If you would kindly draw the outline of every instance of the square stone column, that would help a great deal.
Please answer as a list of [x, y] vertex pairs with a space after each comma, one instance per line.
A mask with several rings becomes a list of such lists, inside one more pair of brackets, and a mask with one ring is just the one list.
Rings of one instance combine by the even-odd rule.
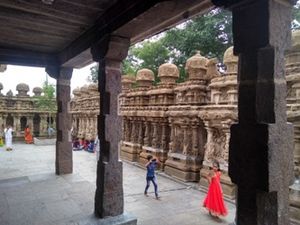
[[100, 114], [98, 118], [98, 132], [100, 143], [100, 158], [97, 167], [97, 175], [95, 201], [95, 216], [102, 218], [112, 216], [116, 216], [122, 214], [124, 210], [124, 204], [122, 172], [122, 163], [119, 159], [120, 144], [122, 128], [122, 120], [119, 114], [118, 96], [121, 92], [121, 65], [122, 61], [127, 55], [130, 42], [129, 39], [109, 35], [105, 37], [98, 43], [93, 46], [91, 50], [94, 61], [99, 63], [98, 81], [100, 94]]
[[72, 76], [73, 68], [57, 67], [49, 67], [45, 69], [49, 75], [57, 80], [56, 90], [57, 100], [56, 130], [57, 131], [56, 150], [56, 174], [60, 175], [61, 174], [65, 174], [72, 173], [73, 169], [72, 152], [72, 146], [70, 130], [71, 130], [71, 116], [69, 113], [70, 91], [70, 80]]
[[287, 123], [286, 112], [286, 85], [284, 67], [284, 51], [290, 44], [291, 0], [276, 0], [228, 1], [214, 0], [215, 4], [231, 7], [233, 15], [234, 52], [239, 56], [238, 87], [238, 115], [239, 123], [232, 126], [229, 153], [229, 174], [232, 180], [237, 186], [237, 203], [236, 221], [238, 225], [289, 225], [289, 186], [292, 180], [293, 162], [293, 130], [291, 125]]

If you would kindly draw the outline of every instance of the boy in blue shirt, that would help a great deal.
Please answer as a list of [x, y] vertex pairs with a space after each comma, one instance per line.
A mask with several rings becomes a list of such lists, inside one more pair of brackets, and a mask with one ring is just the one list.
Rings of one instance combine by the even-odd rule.
[[147, 158], [148, 161], [146, 165], [145, 165], [147, 169], [146, 184], [145, 190], [144, 193], [145, 196], [148, 196], [147, 192], [149, 187], [150, 187], [150, 180], [153, 183], [155, 192], [156, 199], [159, 199], [158, 192], [158, 186], [156, 180], [155, 174], [155, 170], [158, 164], [160, 163], [158, 159], [153, 157], [152, 155], [148, 155]]

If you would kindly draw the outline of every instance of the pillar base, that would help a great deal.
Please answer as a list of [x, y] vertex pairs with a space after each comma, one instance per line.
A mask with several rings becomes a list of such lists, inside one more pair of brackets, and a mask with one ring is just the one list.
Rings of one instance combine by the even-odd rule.
[[[221, 180], [220, 180], [224, 196], [225, 197], [232, 200], [236, 198], [236, 186], [232, 183], [230, 178], [227, 173], [222, 171]], [[204, 166], [200, 171], [200, 179], [199, 183], [201, 190], [207, 191], [209, 185], [207, 180], [206, 177], [207, 176], [209, 172], [209, 168], [206, 166]]]
[[174, 153], [169, 153], [169, 157], [166, 162], [165, 165], [165, 173], [176, 178], [185, 182], [188, 182], [199, 181], [200, 177], [200, 166], [193, 166], [196, 165], [200, 165], [200, 162], [196, 163], [197, 159], [195, 157], [191, 156], [187, 156], [182, 154]]
[[137, 218], [132, 215], [128, 213], [124, 213], [122, 214], [117, 216], [100, 219], [96, 217], [93, 215], [89, 215], [83, 218], [78, 221], [76, 221], [77, 223], [75, 224], [79, 224], [98, 225], [136, 225], [137, 223]]
[[140, 152], [142, 151], [140, 145], [129, 142], [122, 142], [121, 148], [120, 155], [122, 159], [127, 160], [132, 162], [136, 162], [138, 161]]

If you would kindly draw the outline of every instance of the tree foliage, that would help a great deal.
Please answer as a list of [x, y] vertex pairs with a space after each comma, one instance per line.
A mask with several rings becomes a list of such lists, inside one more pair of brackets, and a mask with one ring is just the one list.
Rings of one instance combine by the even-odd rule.
[[[151, 69], [155, 74], [155, 82], [158, 82], [157, 71], [160, 65], [166, 62], [171, 62], [177, 65], [180, 71], [180, 77], [178, 82], [184, 81], [186, 76], [184, 66], [188, 58], [194, 55], [197, 50], [200, 50], [202, 55], [209, 58], [216, 57], [222, 63], [224, 53], [227, 48], [233, 45], [232, 26], [232, 16], [230, 11], [219, 9], [215, 9], [201, 16], [199, 16], [180, 25], [162, 34], [158, 37], [147, 40], [132, 46], [129, 51], [128, 56], [123, 62], [122, 67], [122, 74], [136, 74], [137, 70], [144, 68]], [[293, 16], [292, 29], [300, 29], [300, 2], [299, 0], [295, 6], [294, 5], [292, 16]], [[92, 67], [91, 71], [92, 81], [97, 81], [97, 76], [96, 69]]]
[[56, 98], [55, 94], [56, 92], [55, 86], [53, 84], [49, 84], [48, 81], [45, 81], [42, 88], [42, 95], [40, 96], [36, 96], [36, 104], [39, 109], [44, 110], [49, 112], [49, 118], [51, 118], [51, 114], [55, 113], [57, 109]]

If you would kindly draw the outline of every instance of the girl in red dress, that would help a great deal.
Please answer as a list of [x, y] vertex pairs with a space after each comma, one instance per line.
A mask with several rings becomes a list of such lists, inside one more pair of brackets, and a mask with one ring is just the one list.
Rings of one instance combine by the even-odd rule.
[[213, 165], [212, 170], [210, 174], [207, 177], [209, 183], [209, 187], [208, 192], [205, 199], [203, 203], [203, 206], [209, 211], [210, 215], [217, 217], [222, 216], [226, 216], [228, 212], [223, 199], [223, 194], [220, 182], [220, 177], [221, 175], [219, 163], [216, 161], [214, 161], [212, 167]]

